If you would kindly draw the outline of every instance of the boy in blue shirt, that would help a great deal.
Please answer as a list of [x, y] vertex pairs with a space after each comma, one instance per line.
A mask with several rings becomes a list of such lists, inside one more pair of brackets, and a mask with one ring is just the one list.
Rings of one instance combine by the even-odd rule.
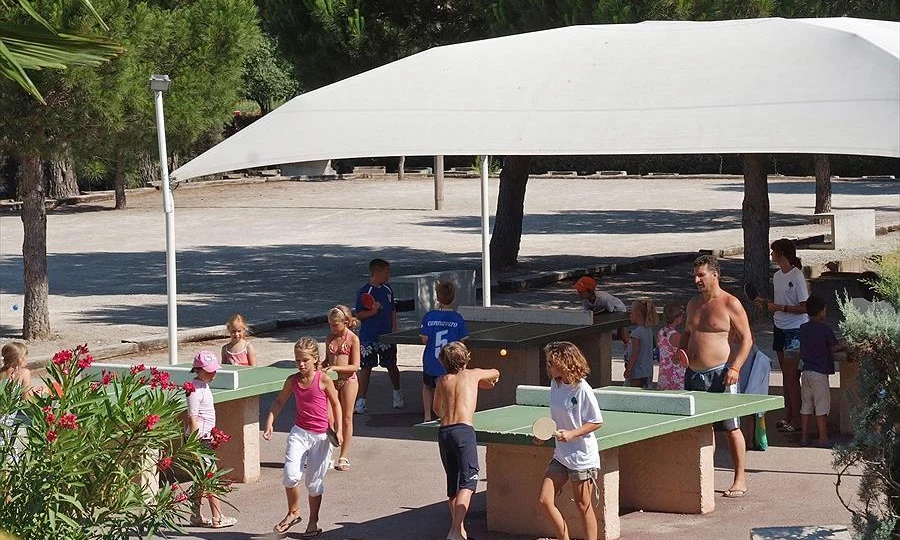
[[[356, 315], [361, 321], [359, 334], [360, 342], [361, 366], [359, 374], [359, 390], [354, 410], [358, 415], [367, 412], [366, 397], [372, 369], [378, 365], [387, 369], [393, 389], [393, 408], [403, 408], [405, 404], [400, 388], [400, 375], [397, 365], [397, 346], [379, 342], [380, 335], [396, 332], [397, 324], [393, 291], [388, 282], [390, 275], [390, 264], [382, 259], [374, 259], [369, 263], [370, 281], [356, 292]], [[364, 295], [371, 295], [374, 299], [372, 306], [367, 308], [363, 299]]]
[[464, 319], [451, 306], [455, 299], [456, 288], [452, 282], [440, 281], [436, 286], [436, 294], [439, 306], [437, 310], [430, 311], [423, 317], [420, 333], [420, 338], [425, 347], [423, 353], [423, 381], [422, 392], [424, 416], [424, 422], [431, 421], [435, 388], [437, 379], [447, 373], [439, 359], [439, 355], [444, 346], [455, 341], [462, 341], [469, 335]]
[[835, 373], [833, 352], [846, 351], [846, 345], [838, 340], [826, 322], [827, 310], [825, 301], [820, 297], [813, 295], [806, 300], [806, 311], [810, 320], [799, 327], [801, 371], [801, 445], [805, 446], [809, 444], [809, 426], [811, 417], [815, 416], [818, 432], [818, 440], [815, 446], [831, 448], [831, 444], [829, 440], [827, 428], [827, 418], [830, 412], [830, 394], [829, 375]]

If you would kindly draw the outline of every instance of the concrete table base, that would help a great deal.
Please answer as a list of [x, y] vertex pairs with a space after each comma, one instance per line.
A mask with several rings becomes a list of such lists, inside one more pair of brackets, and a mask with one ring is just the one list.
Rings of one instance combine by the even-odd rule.
[[637, 510], [676, 513], [701, 514], [712, 512], [715, 507], [713, 449], [714, 435], [711, 426], [705, 425], [644, 440], [620, 447], [619, 469], [621, 476], [619, 488], [619, 502], [622, 507]]
[[480, 391], [478, 397], [477, 410], [485, 410], [515, 403], [515, 393], [518, 385], [530, 383], [535, 384], [541, 380], [542, 372], [546, 371], [542, 366], [540, 350], [537, 346], [518, 349], [508, 349], [507, 356], [500, 356], [499, 349], [480, 348], [471, 350], [471, 358], [469, 366], [475, 368], [498, 369], [501, 375], [500, 380], [495, 387], [489, 390]]
[[[546, 468], [553, 455], [553, 447], [488, 444], [486, 456], [488, 486], [487, 495], [487, 526], [489, 530], [521, 535], [554, 537], [555, 533], [538, 503], [540, 488]], [[595, 505], [600, 539], [614, 539], [620, 536], [619, 503], [619, 474], [617, 449], [600, 452], [602, 465], [598, 482], [600, 489], [600, 503]], [[581, 538], [585, 536], [579, 512], [571, 498], [571, 489], [568, 484], [557, 498], [557, 505], [567, 522], [572, 538]]]
[[259, 396], [248, 397], [215, 404], [217, 424], [219, 428], [231, 436], [231, 440], [224, 444], [217, 450], [218, 468], [231, 468], [232, 472], [228, 475], [233, 481], [241, 483], [248, 483], [257, 481], [260, 476]]
[[[678, 513], [704, 514], [714, 510], [713, 430], [707, 425], [673, 433], [601, 451], [601, 471], [598, 479], [600, 503], [594, 503], [598, 521], [599, 538], [610, 540], [620, 536], [619, 508]], [[543, 476], [553, 453], [553, 447], [494, 444], [487, 444], [487, 524], [489, 530], [515, 534], [552, 537], [555, 533], [537, 502]], [[583, 525], [568, 486], [557, 498], [557, 505], [567, 522], [572, 538], [584, 537]]]

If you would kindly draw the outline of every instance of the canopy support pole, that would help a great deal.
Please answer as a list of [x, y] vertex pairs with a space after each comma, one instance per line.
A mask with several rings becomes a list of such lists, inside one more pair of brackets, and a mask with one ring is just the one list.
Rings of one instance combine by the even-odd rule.
[[487, 307], [491, 307], [491, 285], [490, 262], [489, 213], [489, 192], [488, 173], [489, 155], [482, 156], [481, 167], [481, 211], [482, 245], [482, 278], [483, 306]]
[[158, 145], [160, 157], [161, 187], [163, 198], [165, 216], [166, 248], [167, 302], [168, 326], [168, 358], [170, 366], [176, 364], [178, 360], [176, 263], [175, 241], [174, 201], [170, 185], [165, 134], [163, 102], [163, 91], [154, 91], [155, 112], [157, 124]]
[[441, 210], [443, 207], [444, 196], [443, 195], [444, 169], [444, 155], [434, 156], [434, 210]]

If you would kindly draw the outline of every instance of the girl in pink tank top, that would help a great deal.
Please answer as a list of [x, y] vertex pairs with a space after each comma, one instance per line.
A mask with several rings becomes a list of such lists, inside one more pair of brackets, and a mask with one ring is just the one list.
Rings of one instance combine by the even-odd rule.
[[301, 521], [301, 481], [305, 484], [310, 500], [318, 499], [317, 503], [311, 505], [306, 533], [313, 535], [321, 532], [318, 522], [325, 476], [330, 466], [332, 447], [326, 434], [329, 424], [328, 413], [329, 407], [334, 411], [336, 438], [339, 446], [342, 440], [341, 424], [342, 420], [341, 407], [334, 383], [317, 368], [320, 361], [318, 343], [314, 338], [303, 337], [294, 345], [294, 353], [297, 372], [287, 378], [281, 391], [273, 403], [268, 415], [263, 438], [270, 441], [274, 430], [274, 421], [289, 398], [294, 396], [296, 407], [294, 425], [288, 435], [283, 477], [288, 505], [288, 514], [272, 529], [277, 533], [282, 534]]
[[251, 343], [246, 339], [249, 334], [249, 329], [246, 319], [240, 314], [233, 314], [226, 323], [226, 327], [231, 337], [231, 341], [222, 347], [221, 357], [224, 364], [230, 364], [250, 366], [256, 366], [256, 356], [255, 351]]
[[323, 371], [316, 370], [309, 386], [304, 388], [299, 377], [293, 382], [292, 391], [296, 406], [295, 425], [313, 433], [325, 433], [329, 425], [327, 410], [327, 401], [325, 392], [321, 387], [320, 379]]

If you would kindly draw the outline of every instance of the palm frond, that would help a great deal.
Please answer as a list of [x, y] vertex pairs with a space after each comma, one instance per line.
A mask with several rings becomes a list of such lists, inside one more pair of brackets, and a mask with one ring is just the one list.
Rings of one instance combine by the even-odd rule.
[[7, 49], [1, 53], [23, 69], [38, 69], [45, 68], [64, 69], [69, 66], [78, 65], [94, 66], [109, 60], [122, 53], [123, 49], [115, 43], [107, 39], [99, 37], [68, 34], [58, 34], [35, 25], [20, 25], [0, 22], [0, 41]]
[[46, 105], [45, 101], [37, 88], [20, 65], [13, 60], [10, 52], [6, 46], [0, 40], [0, 74], [20, 85], [26, 91], [39, 100], [42, 104]]

